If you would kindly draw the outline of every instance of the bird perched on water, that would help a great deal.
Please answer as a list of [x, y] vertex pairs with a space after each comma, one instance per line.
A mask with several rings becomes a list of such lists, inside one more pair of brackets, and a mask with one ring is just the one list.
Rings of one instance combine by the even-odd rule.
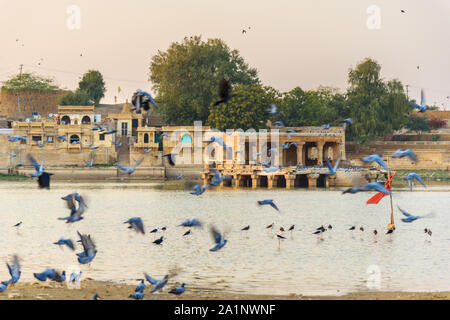
[[169, 292], [169, 293], [177, 295], [180, 295], [185, 292], [185, 283], [182, 283], [181, 285], [175, 288], [170, 291]]
[[376, 236], [378, 233], [376, 229], [374, 231], [373, 229], [373, 234]]
[[211, 226], [210, 231], [216, 244], [213, 248], [210, 249], [211, 252], [217, 251], [224, 247], [227, 242], [227, 241], [224, 237], [224, 235], [220, 234], [218, 230], [216, 228], [212, 227]]
[[175, 166], [176, 161], [175, 158], [176, 154], [175, 154], [169, 153], [171, 154], [167, 154], [163, 155], [163, 157], [167, 157], [168, 161], [171, 166]]
[[17, 228], [21, 226], [22, 225], [22, 221], [20, 221], [20, 222], [14, 225], [13, 227], [17, 227]]
[[354, 124], [354, 121], [350, 118], [346, 118], [348, 119], [345, 119], [341, 121], [343, 123], [344, 131], [346, 128], [348, 123], [349, 126]]
[[52, 173], [48, 173], [44, 171], [44, 159], [41, 164], [40, 166], [35, 159], [30, 155], [28, 155], [29, 162], [30, 160], [35, 168], [35, 172], [30, 176], [34, 177], [38, 177], [38, 184], [40, 189], [45, 188], [50, 189], [50, 178], [53, 174]]
[[287, 230], [289, 231], [293, 231], [295, 229], [295, 225], [293, 225]]
[[[70, 209], [70, 216], [61, 218], [57, 218], [60, 220], [65, 220], [67, 224], [68, 223], [73, 223], [79, 221], [83, 219], [82, 215], [83, 215], [87, 208], [87, 206], [82, 196], [77, 193], [73, 193], [68, 195], [64, 197], [62, 197], [62, 200], [65, 200], [68, 208]], [[78, 209], [76, 206], [75, 200], [78, 204]]]
[[157, 239], [154, 241], [152, 242], [157, 245], [161, 245], [163, 241], [163, 238], [165, 237], [161, 236], [161, 238]]
[[356, 229], [356, 227], [354, 226], [352, 226], [348, 229], [352, 231]]
[[183, 235], [184, 236], [190, 235], [191, 234], [191, 230], [186, 231]]
[[189, 194], [200, 196], [198, 195], [200, 195], [204, 193], [208, 187], [208, 185], [203, 185], [201, 188], [200, 185], [197, 184], [193, 186], [194, 190], [194, 191]]
[[389, 229], [386, 233], [387, 234], [392, 234], [394, 231], [394, 229], [393, 228]]
[[130, 175], [135, 172], [136, 168], [142, 163], [143, 159], [143, 158], [138, 161], [134, 160], [135, 164], [134, 166], [128, 167], [123, 166], [119, 164], [117, 164], [117, 168], [126, 173], [129, 175]]
[[251, 228], [250, 227], [249, 225], [241, 229], [241, 231], [247, 231]]
[[92, 240], [90, 235], [82, 235], [77, 231], [78, 234], [80, 238], [79, 242], [81, 242], [83, 246], [83, 252], [77, 254], [79, 263], [84, 264], [90, 263], [95, 257], [97, 252], [96, 247], [93, 241]]
[[415, 153], [410, 149], [408, 149], [404, 150], [400, 149], [396, 151], [396, 153], [391, 157], [394, 158], [398, 158], [409, 157], [413, 162], [417, 161], [417, 157]]
[[142, 219], [138, 217], [133, 217], [135, 218], [131, 218], [123, 223], [127, 223], [129, 224], [128, 228], [131, 229], [132, 229], [139, 233], [145, 234], [144, 226], [143, 223]]
[[342, 194], [350, 193], [354, 194], [359, 192], [363, 192], [371, 190], [375, 190], [389, 195], [392, 193], [388, 190], [381, 184], [377, 182], [371, 182], [373, 183], [368, 183], [368, 184], [362, 187], [353, 187], [346, 189], [340, 189], [342, 190]]
[[269, 205], [275, 209], [275, 210], [279, 211], [279, 209], [273, 201], [273, 200], [270, 199], [268, 200], [257, 201], [258, 205], [261, 206], [265, 205]]
[[406, 218], [402, 218], [401, 220], [406, 223], [410, 223], [418, 219], [423, 218], [431, 218], [435, 216], [434, 213], [432, 213], [422, 216], [415, 216], [405, 211], [398, 206], [398, 208], [401, 212]]
[[149, 274], [144, 273], [144, 275], [146, 279], [150, 284], [154, 285], [153, 290], [152, 288], [151, 293], [153, 293], [159, 290], [160, 291], [162, 291], [163, 287], [167, 284], [169, 276], [170, 275], [165, 275], [163, 279], [159, 280], [155, 279], [148, 275]]
[[75, 247], [72, 240], [70, 239], [66, 239], [62, 238], [60, 239], [56, 242], [53, 244], [61, 246], [65, 245], [71, 249], [71, 250], [75, 250]]
[[413, 172], [411, 173], [408, 174], [408, 175], [404, 180], [408, 181], [408, 185], [410, 189], [411, 192], [412, 190], [413, 185], [412, 180], [415, 179], [425, 187], [427, 187], [426, 186], [423, 181], [421, 177], [417, 173]]
[[368, 163], [376, 162], [386, 170], [389, 171], [389, 169], [387, 165], [382, 159], [382, 155], [380, 154], [375, 154], [365, 157], [359, 159], [362, 161]]
[[334, 166], [335, 167], [332, 167], [330, 162], [328, 157], [327, 159], [327, 164], [329, 171], [327, 174], [328, 175], [335, 175], [337, 172], [337, 170], [339, 167], [340, 162], [341, 158], [339, 157]]
[[426, 107], [425, 97], [423, 89], [421, 89], [421, 104], [419, 105], [416, 103], [411, 101], [410, 104], [411, 105], [418, 109], [418, 112], [423, 113], [427, 111], [427, 105]]
[[11, 276], [11, 278], [8, 282], [8, 284], [14, 284], [18, 282], [20, 278], [21, 273], [19, 260], [16, 254], [15, 256], [14, 254], [12, 266], [7, 263], [8, 270]]
[[214, 105], [215, 106], [216, 106], [223, 103], [226, 103], [233, 97], [237, 95], [231, 94], [232, 88], [231, 83], [230, 81], [226, 79], [222, 79], [219, 85], [219, 92], [220, 100], [216, 101]]
[[360, 226], [360, 231], [363, 232], [364, 232], [364, 227], [362, 226]]
[[53, 281], [61, 283], [65, 281], [66, 279], [66, 274], [64, 270], [62, 273], [57, 272], [55, 269], [46, 269], [44, 272], [40, 273], [33, 273], [34, 277], [40, 281], [45, 281], [48, 279], [52, 280]]

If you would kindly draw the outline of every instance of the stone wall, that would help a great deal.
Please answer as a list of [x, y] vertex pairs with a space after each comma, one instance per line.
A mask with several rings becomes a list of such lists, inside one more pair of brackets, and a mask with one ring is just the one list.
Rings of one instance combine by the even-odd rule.
[[24, 119], [32, 114], [33, 111], [37, 111], [42, 117], [46, 117], [50, 113], [57, 114], [57, 107], [59, 99], [68, 91], [63, 90], [49, 91], [27, 90], [22, 90], [17, 92], [13, 91], [9, 92], [3, 88], [0, 91], [0, 116], [5, 116], [9, 118], [19, 118], [18, 112], [17, 95], [15, 94], [19, 94], [20, 100], [20, 105], [22, 117]]
[[[450, 170], [450, 141], [439, 141], [437, 142], [421, 141], [410, 142], [378, 141], [368, 146], [363, 146], [353, 143], [347, 143], [346, 146], [348, 160], [353, 165], [364, 165], [360, 160], [360, 158], [371, 154], [382, 154], [384, 159], [389, 158], [389, 165], [394, 169], [439, 169]], [[415, 152], [419, 160], [418, 162], [414, 163], [407, 158], [401, 158], [393, 159], [392, 157], [398, 149], [410, 149]]]

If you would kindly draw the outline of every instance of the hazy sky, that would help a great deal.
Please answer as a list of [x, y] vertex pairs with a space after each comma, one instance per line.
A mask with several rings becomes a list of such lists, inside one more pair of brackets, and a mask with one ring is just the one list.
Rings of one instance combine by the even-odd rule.
[[[90, 68], [101, 70], [105, 78], [108, 91], [103, 103], [113, 103], [119, 86], [123, 89], [118, 101], [130, 98], [135, 89], [151, 90], [151, 84], [147, 81], [150, 58], [160, 50], [166, 50], [172, 41], [181, 41], [185, 36], [202, 35], [203, 39], [221, 37], [231, 48], [239, 50], [249, 65], [258, 69], [260, 78], [265, 85], [270, 85], [281, 91], [287, 91], [297, 86], [307, 89], [313, 89], [320, 85], [331, 86], [344, 90], [347, 86], [347, 70], [365, 57], [372, 57], [381, 63], [383, 78], [397, 78], [410, 86], [410, 97], [419, 99], [421, 86], [425, 89], [428, 104], [444, 105], [450, 110], [450, 38], [450, 0], [444, 0], [269, 0], [230, 0], [226, 1], [204, 0], [69, 0], [0, 0], [0, 82], [17, 72], [20, 64], [24, 64], [24, 71], [53, 76], [62, 87], [75, 89], [81, 75]], [[70, 30], [66, 23], [70, 16], [66, 9], [71, 5], [77, 5], [81, 9], [80, 29]], [[368, 29], [368, 19], [377, 17], [366, 10], [373, 4], [380, 8], [380, 29]], [[242, 28], [252, 27], [246, 34], [242, 34]]]

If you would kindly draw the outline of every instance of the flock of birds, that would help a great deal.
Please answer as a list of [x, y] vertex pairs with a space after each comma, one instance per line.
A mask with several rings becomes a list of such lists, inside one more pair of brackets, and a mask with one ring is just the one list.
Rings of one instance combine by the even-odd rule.
[[[67, 216], [58, 219], [70, 224], [73, 224], [82, 220], [88, 207], [83, 197], [76, 192], [62, 197], [71, 213]], [[130, 294], [129, 298], [138, 299], [143, 299], [146, 286], [145, 279], [151, 287], [151, 293], [162, 291], [168, 282], [169, 274], [162, 279], [158, 280], [144, 273], [144, 277], [137, 286], [134, 293]], [[95, 244], [90, 235], [77, 232], [84, 250], [76, 254], [78, 262], [82, 264], [90, 264], [95, 258], [98, 251]], [[39, 188], [45, 188], [50, 189], [50, 181], [52, 174], [45, 171], [44, 160], [40, 164], [29, 154], [28, 159], [35, 169], [31, 176], [37, 179]], [[355, 184], [350, 188], [342, 189], [342, 194], [352, 194], [374, 190], [390, 196], [391, 191], [387, 189], [383, 183], [370, 182], [363, 184]], [[207, 189], [217, 187], [226, 179], [232, 178], [212, 170], [212, 180], [203, 186], [194, 185], [191, 194], [197, 196], [202, 195]], [[19, 258], [15, 255], [11, 266], [7, 263], [8, 270], [11, 276], [10, 280], [1, 282], [0, 292], [7, 290], [8, 286], [13, 285], [19, 281], [21, 275]], [[49, 268], [40, 273], [33, 273], [34, 277], [40, 281], [50, 280], [60, 283], [66, 281], [65, 271], [60, 272], [52, 268]], [[225, 233], [210, 225], [209, 229], [212, 236], [214, 245], [209, 251], [216, 252], [224, 248], [228, 241], [225, 237]], [[231, 94], [231, 85], [229, 81], [224, 79], [220, 84], [219, 92], [220, 98], [214, 105], [226, 103], [235, 95]], [[133, 217], [124, 222], [128, 228], [145, 235], [144, 223], [140, 217]], [[390, 174], [390, 170], [380, 154], [375, 154], [360, 159], [364, 162], [370, 164], [375, 162]], [[432, 217], [432, 214], [421, 216], [414, 215], [399, 208], [400, 212], [406, 217], [401, 220], [407, 224], [422, 218]], [[415, 162], [418, 160], [413, 151], [409, 150], [399, 150], [391, 157], [396, 158], [407, 157]], [[76, 245], [71, 239], [61, 238], [53, 244], [60, 246], [65, 246], [74, 251]], [[273, 199], [257, 200], [258, 206], [271, 206], [276, 212], [281, 211]], [[412, 191], [414, 179], [424, 186], [424, 182], [417, 173], [412, 172], [406, 178]], [[191, 228], [203, 226], [199, 219], [189, 219], [179, 225]], [[327, 158], [328, 175], [336, 175], [340, 162], [340, 157], [333, 166]], [[131, 175], [143, 160], [135, 161], [132, 167], [117, 166], [120, 170]], [[326, 227], [322, 225], [312, 233], [323, 239], [324, 232], [332, 230], [332, 224]], [[217, 143], [228, 150], [228, 148], [222, 138], [215, 136], [204, 142]], [[185, 292], [185, 282], [169, 291], [177, 296]], [[107, 135], [117, 132], [113, 129], [107, 130], [102, 126], [97, 124], [91, 130], [105, 131]], [[264, 163], [264, 170], [269, 173], [273, 173], [281, 168]], [[280, 233], [275, 234], [278, 241], [279, 249], [281, 241], [287, 238], [282, 234], [286, 230], [280, 226]], [[71, 273], [69, 280], [71, 282], [80, 281], [81, 273]], [[22, 136], [7, 137], [11, 143], [27, 139]], [[175, 165], [175, 154], [165, 154], [171, 165]], [[345, 128], [354, 124], [353, 119], [349, 118], [342, 121]], [[156, 245], [162, 245], [165, 236], [160, 237], [152, 242]], [[272, 105], [268, 112], [272, 115], [278, 114], [276, 106]], [[281, 146], [285, 149], [291, 147], [296, 142], [288, 142]], [[250, 228], [250, 224], [240, 230], [247, 232]], [[424, 232], [431, 237], [431, 231], [428, 227]], [[296, 225], [292, 225], [287, 231], [293, 232]], [[328, 130], [331, 125], [325, 124], [322, 129]], [[392, 234], [395, 228], [390, 228], [386, 234]], [[266, 229], [273, 229], [275, 224], [270, 224]], [[188, 236], [191, 232], [190, 228], [183, 236]], [[154, 229], [150, 233], [157, 233], [160, 229]], [[276, 125], [284, 126], [281, 122], [277, 120]], [[350, 231], [356, 230], [356, 226], [351, 226]], [[365, 228], [361, 226], [359, 231], [363, 232]], [[378, 232], [374, 229], [373, 233], [376, 237]], [[99, 295], [95, 294], [93, 299], [98, 299]], [[177, 179], [181, 179], [182, 175], [177, 175]], [[20, 222], [14, 226], [20, 228]], [[86, 165], [93, 166], [92, 161]], [[164, 227], [160, 230], [164, 231], [168, 228]], [[291, 129], [290, 134], [296, 131]], [[278, 150], [270, 150], [271, 153]], [[62, 136], [57, 138], [66, 139]]]

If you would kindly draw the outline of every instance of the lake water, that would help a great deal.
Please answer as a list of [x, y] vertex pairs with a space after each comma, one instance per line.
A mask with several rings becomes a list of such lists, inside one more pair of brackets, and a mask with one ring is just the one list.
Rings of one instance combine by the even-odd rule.
[[[373, 193], [342, 195], [340, 191], [274, 190], [211, 190], [199, 197], [190, 195], [189, 191], [156, 183], [133, 183], [99, 182], [73, 183], [55, 182], [50, 191], [38, 190], [35, 182], [0, 182], [1, 223], [0, 256], [0, 280], [10, 279], [4, 262], [10, 261], [13, 254], [17, 253], [21, 259], [22, 269], [21, 281], [34, 281], [32, 272], [41, 272], [48, 267], [64, 270], [79, 266], [74, 251], [51, 244], [62, 237], [78, 240], [77, 231], [91, 235], [99, 251], [91, 265], [80, 266], [84, 276], [92, 279], [134, 284], [146, 272], [159, 279], [168, 272], [176, 274], [169, 282], [185, 282], [190, 289], [262, 294], [338, 294], [369, 290], [367, 285], [371, 270], [378, 270], [380, 275], [379, 289], [385, 291], [450, 291], [450, 198], [449, 185], [410, 192], [405, 189], [394, 191], [394, 204], [397, 229], [391, 239], [385, 232], [389, 217], [389, 201], [387, 196], [379, 205], [366, 206], [365, 202]], [[85, 214], [85, 219], [72, 225], [56, 220], [69, 214], [61, 197], [75, 191], [81, 193], [87, 200], [89, 208]], [[227, 245], [219, 252], [210, 252], [214, 242], [207, 228], [211, 223], [226, 232]], [[409, 224], [401, 222], [397, 205], [419, 216], [433, 211], [438, 215], [432, 219], [421, 219]], [[123, 222], [132, 217], [142, 217], [147, 233], [142, 235], [129, 230]], [[176, 226], [188, 218], [197, 218], [205, 224], [204, 229], [193, 229], [191, 236], [182, 236], [188, 229]], [[163, 246], [151, 243], [157, 236], [148, 234], [153, 228], [167, 226]], [[295, 223], [295, 231], [291, 234], [286, 232], [279, 251], [274, 233], [281, 227], [288, 228]], [[274, 199], [282, 212], [278, 213], [270, 207], [257, 207], [256, 200]], [[334, 230], [325, 233], [322, 241], [312, 234], [318, 226], [332, 224]], [[430, 242], [422, 230], [429, 226], [433, 232]], [[272, 233], [264, 228], [274, 222], [275, 229]], [[18, 231], [11, 226], [20, 221], [24, 222]], [[374, 240], [373, 229], [378, 229], [378, 240]], [[356, 224], [357, 230], [352, 233], [348, 228]], [[251, 229], [246, 232], [239, 230], [248, 225]], [[361, 225], [366, 229], [363, 233], [358, 230]], [[81, 252], [81, 245], [77, 244], [77, 252]]]

